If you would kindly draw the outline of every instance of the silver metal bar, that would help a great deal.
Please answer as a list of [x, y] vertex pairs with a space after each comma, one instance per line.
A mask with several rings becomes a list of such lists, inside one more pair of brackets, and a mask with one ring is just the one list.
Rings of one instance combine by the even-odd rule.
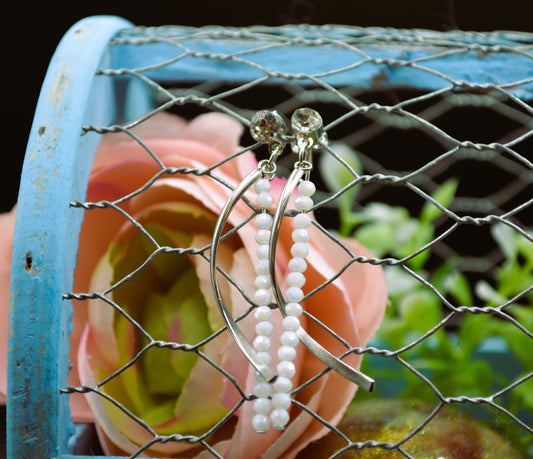
[[248, 360], [267, 382], [273, 381], [277, 377], [277, 373], [259, 359], [255, 350], [238, 327], [231, 314], [226, 306], [221, 294], [217, 277], [217, 262], [218, 249], [222, 233], [230, 213], [237, 202], [248, 189], [261, 176], [262, 172], [259, 168], [252, 171], [234, 190], [222, 209], [218, 219], [213, 233], [210, 260], [210, 268], [211, 282], [216, 302], [222, 316], [232, 337], [240, 349]]
[[[296, 332], [303, 345], [326, 365], [334, 371], [371, 393], [374, 387], [374, 380], [361, 372], [351, 367], [328, 351], [315, 340], [301, 327]], [[269, 254], [270, 260], [275, 260], [277, 241], [279, 234], [283, 217], [285, 213], [289, 200], [305, 171], [299, 168], [295, 168], [292, 172], [282, 192], [274, 217], [269, 248]], [[285, 307], [287, 303], [282, 294], [275, 272], [275, 263], [270, 263], [270, 273], [274, 295], [279, 308], [283, 315], [287, 316]]]

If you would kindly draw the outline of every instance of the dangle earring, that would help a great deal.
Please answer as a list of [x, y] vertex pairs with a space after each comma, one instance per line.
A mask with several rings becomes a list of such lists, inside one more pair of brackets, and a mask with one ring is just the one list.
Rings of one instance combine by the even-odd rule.
[[[270, 158], [261, 162], [233, 191], [221, 211], [214, 230], [211, 248], [210, 267], [211, 281], [217, 305], [231, 335], [240, 349], [256, 371], [256, 384], [253, 390], [255, 415], [251, 421], [257, 433], [266, 433], [271, 425], [278, 429], [284, 429], [289, 421], [288, 410], [292, 402], [290, 394], [293, 384], [291, 378], [295, 375], [296, 368], [292, 361], [296, 358], [296, 346], [300, 342], [329, 368], [366, 390], [373, 391], [374, 380], [350, 366], [332, 354], [317, 342], [301, 327], [299, 318], [303, 313], [301, 302], [305, 296], [302, 289], [306, 281], [305, 275], [311, 219], [307, 212], [312, 209], [315, 186], [309, 178], [313, 167], [312, 153], [321, 149], [327, 140], [320, 115], [314, 109], [302, 108], [295, 111], [291, 119], [293, 136], [287, 136], [287, 128], [281, 115], [275, 111], [259, 111], [251, 120], [250, 133], [256, 142], [269, 144]], [[227, 308], [221, 295], [217, 277], [217, 253], [223, 230], [231, 211], [238, 201], [252, 185], [257, 195], [256, 204], [260, 211], [255, 218], [257, 250], [255, 289], [254, 295], [256, 326], [256, 336], [251, 345], [235, 322]], [[282, 222], [290, 199], [296, 189], [300, 192], [295, 201], [296, 213], [292, 220], [295, 229], [292, 234], [293, 242], [286, 280], [288, 287], [284, 297], [277, 279], [275, 269], [276, 249]], [[291, 142], [292, 150], [299, 156], [280, 196], [273, 218], [268, 212], [274, 201], [270, 193], [270, 182], [275, 176], [277, 159], [284, 149], [287, 141]], [[271, 369], [272, 358], [269, 352], [271, 345], [270, 336], [273, 332], [273, 326], [270, 321], [274, 305], [278, 307], [283, 316], [281, 342], [277, 355], [279, 362], [275, 371]], [[275, 300], [272, 305], [272, 292]]]
[[[270, 321], [273, 312], [270, 306], [272, 302], [270, 267], [274, 260], [269, 257], [269, 246], [273, 219], [267, 211], [275, 201], [270, 193], [271, 185], [270, 181], [274, 178], [273, 172], [267, 172], [254, 182], [253, 188], [257, 195], [256, 204], [261, 211], [255, 218], [255, 224], [257, 228], [255, 239], [258, 245], [256, 252], [258, 260], [255, 267], [256, 272], [254, 300], [257, 305], [253, 315], [257, 321], [255, 328], [256, 336], [253, 342], [253, 348], [257, 353], [257, 357], [266, 365], [271, 365], [272, 357], [269, 352], [271, 345], [270, 337], [274, 330], [274, 326]], [[282, 138], [286, 133], [286, 126], [282, 117], [276, 112], [260, 111], [251, 119], [251, 134], [255, 141], [269, 144], [271, 157], [277, 158], [285, 146]], [[256, 413], [252, 420], [252, 425], [257, 433], [266, 433], [270, 427], [271, 421], [269, 415], [272, 410], [272, 387], [261, 372], [256, 372], [256, 383], [253, 389], [253, 394], [256, 398], [252, 407]], [[274, 386], [279, 380], [279, 375], [275, 381]]]
[[[284, 298], [276, 276], [274, 263], [270, 263], [270, 272], [273, 292], [278, 308], [286, 319], [301, 314], [302, 308], [297, 299], [303, 298], [303, 293], [298, 285], [306, 282], [303, 273], [308, 267], [304, 259], [308, 250], [306, 244], [310, 236], [308, 229], [311, 223], [310, 217], [305, 213], [313, 207], [312, 196], [315, 190], [314, 184], [309, 180], [312, 167], [312, 153], [321, 149], [327, 140], [323, 127], [322, 119], [317, 111], [307, 108], [302, 108], [295, 111], [291, 119], [291, 125], [294, 131], [295, 141], [293, 145], [293, 151], [299, 155], [298, 160], [284, 187], [277, 205], [272, 226], [272, 234], [270, 239], [269, 256], [271, 260], [275, 260], [277, 243], [282, 221], [286, 211], [289, 200], [297, 186], [301, 196], [296, 199], [295, 204], [300, 212], [292, 219], [295, 227], [293, 234], [294, 245], [290, 251], [294, 258], [289, 262], [290, 273], [287, 280], [290, 286]], [[303, 345], [319, 359], [330, 368], [367, 391], [372, 391], [374, 386], [374, 380], [333, 355], [311, 337], [301, 326], [294, 331]], [[288, 320], [295, 322], [294, 318]]]
[[[271, 302], [270, 283], [270, 271], [267, 251], [271, 232], [272, 218], [266, 211], [273, 203], [273, 197], [269, 194], [270, 186], [270, 180], [275, 176], [277, 159], [284, 149], [285, 145], [283, 138], [286, 132], [286, 125], [280, 114], [275, 111], [268, 111], [264, 110], [255, 114], [251, 122], [250, 132], [253, 138], [260, 143], [269, 144], [270, 158], [259, 162], [257, 168], [250, 172], [234, 190], [222, 209], [214, 229], [211, 246], [210, 265], [211, 282], [216, 303], [232, 337], [249, 362], [253, 365], [261, 379], [266, 385], [274, 380], [277, 375], [270, 367], [271, 359], [268, 350], [270, 346], [269, 338], [271, 310], [269, 306]], [[252, 346], [238, 327], [227, 308], [222, 298], [217, 276], [217, 258], [219, 245], [224, 227], [231, 211], [237, 202], [252, 185], [257, 193], [257, 205], [262, 211], [255, 218], [255, 223], [257, 227], [256, 240], [259, 244], [258, 250], [259, 260], [256, 265], [256, 271], [258, 275], [255, 282], [256, 288], [254, 295], [254, 301], [259, 305], [254, 314], [259, 322], [257, 327], [258, 335]], [[258, 388], [256, 395], [266, 394], [263, 398], [267, 399], [265, 385]]]

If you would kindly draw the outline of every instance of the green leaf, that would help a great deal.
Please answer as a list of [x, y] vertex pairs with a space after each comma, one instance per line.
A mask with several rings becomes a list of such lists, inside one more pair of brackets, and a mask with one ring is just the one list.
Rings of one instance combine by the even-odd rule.
[[523, 409], [528, 409], [529, 411], [533, 411], [533, 379], [531, 378], [519, 385], [513, 389], [513, 393], [521, 399]]
[[400, 295], [405, 294], [421, 287], [421, 284], [410, 274], [396, 266], [384, 266], [383, 269], [386, 279], [388, 289], [389, 297], [393, 298]]
[[442, 283], [444, 289], [444, 293], [450, 293], [461, 305], [470, 306], [473, 304], [473, 299], [469, 283], [465, 276], [461, 272], [457, 271], [452, 271], [443, 278]]
[[480, 314], [466, 314], [464, 318], [459, 330], [459, 349], [465, 360], [469, 360], [473, 352], [488, 335], [489, 329], [488, 325], [491, 319], [490, 315]]
[[[520, 254], [524, 257], [526, 261], [526, 265], [529, 265], [530, 269], [533, 264], [533, 243], [525, 237], [517, 233], [516, 234], [516, 245]], [[527, 233], [531, 239], [533, 237], [533, 232], [529, 231]]]
[[399, 224], [409, 219], [409, 213], [405, 208], [401, 207], [391, 206], [378, 202], [374, 202], [365, 207], [362, 213], [367, 221], [383, 224]]
[[[329, 189], [333, 192], [338, 191], [356, 179], [356, 176], [348, 168], [332, 155], [325, 152], [322, 156], [319, 163], [319, 170], [322, 178]], [[362, 165], [355, 151], [347, 145], [343, 143], [337, 142], [330, 145], [331, 149], [352, 168], [355, 174], [359, 175], [362, 170]], [[357, 194], [359, 185], [351, 188], [345, 194], [352, 198]]]
[[504, 304], [507, 300], [486, 281], [483, 280], [476, 283], [475, 288], [475, 292], [478, 297], [486, 301], [491, 304]]
[[[432, 198], [444, 207], [448, 207], [451, 203], [456, 192], [458, 183], [455, 179], [450, 179], [445, 182], [432, 194]], [[442, 211], [431, 202], [426, 202], [420, 214], [420, 221], [426, 223], [430, 222], [442, 215]]]
[[498, 270], [497, 277], [499, 281], [498, 290], [499, 295], [504, 298], [508, 298], [520, 293], [533, 285], [533, 273], [531, 267], [527, 266], [523, 267], [516, 263], [506, 263], [503, 267]]
[[406, 334], [408, 330], [405, 321], [401, 320], [397, 318], [387, 318], [381, 325], [375, 336], [388, 345], [395, 349], [403, 347], [405, 343]]
[[440, 302], [433, 293], [425, 290], [417, 290], [406, 295], [399, 303], [399, 311], [407, 326], [411, 330], [415, 330], [425, 332], [434, 327], [441, 319]]
[[[525, 371], [533, 371], [533, 360], [531, 357], [531, 338], [526, 334], [516, 327], [513, 323], [505, 321], [492, 321], [487, 328], [487, 335], [498, 336], [503, 338], [516, 358], [520, 361]], [[525, 329], [533, 330], [533, 308], [524, 306], [513, 305], [505, 311], [515, 316]]]
[[380, 257], [387, 253], [395, 246], [394, 241], [394, 230], [390, 226], [377, 223], [366, 225], [360, 228], [355, 232], [354, 237], [358, 242], [369, 249], [375, 256]]
[[[414, 253], [423, 247], [432, 240], [434, 232], [433, 226], [426, 224], [421, 224], [415, 219], [409, 219], [396, 226], [395, 250], [394, 254], [401, 259]], [[421, 270], [431, 253], [427, 249], [416, 256], [408, 260], [408, 265], [416, 271]]]
[[[477, 397], [489, 396], [493, 393], [491, 385], [493, 378], [493, 372], [489, 362], [482, 360], [469, 361], [463, 368], [459, 369], [454, 368], [454, 372], [453, 377], [449, 379], [450, 385], [450, 396], [459, 396], [463, 395]], [[447, 372], [449, 374], [449, 367]]]
[[490, 229], [493, 237], [496, 241], [502, 250], [506, 258], [511, 259], [515, 259], [517, 252], [517, 245], [515, 239], [515, 230], [507, 225], [501, 223], [497, 223], [492, 225]]

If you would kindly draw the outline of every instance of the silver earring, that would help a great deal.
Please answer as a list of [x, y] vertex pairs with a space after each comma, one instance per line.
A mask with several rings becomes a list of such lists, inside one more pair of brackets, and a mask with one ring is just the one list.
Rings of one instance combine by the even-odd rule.
[[[221, 211], [214, 230], [211, 251], [210, 268], [212, 285], [218, 307], [232, 337], [255, 370], [257, 383], [253, 390], [255, 415], [252, 422], [257, 433], [266, 433], [271, 425], [278, 429], [284, 429], [289, 421], [288, 410], [292, 402], [290, 395], [295, 368], [292, 362], [296, 357], [296, 346], [300, 342], [329, 368], [368, 391], [373, 391], [374, 380], [334, 356], [309, 335], [301, 326], [299, 318], [303, 312], [301, 302], [304, 297], [302, 288], [306, 281], [305, 274], [311, 219], [307, 213], [313, 206], [312, 196], [316, 187], [310, 179], [313, 152], [319, 150], [327, 140], [320, 115], [314, 109], [302, 108], [295, 111], [291, 119], [292, 137], [287, 137], [287, 127], [281, 115], [274, 111], [260, 111], [252, 118], [250, 130], [252, 136], [257, 142], [269, 144], [270, 158], [261, 162], [235, 189]], [[258, 258], [254, 297], [257, 334], [252, 346], [247, 340], [226, 307], [218, 286], [216, 258], [223, 229], [230, 213], [237, 202], [252, 185], [257, 193], [256, 203], [261, 212], [255, 217]], [[276, 248], [282, 221], [290, 199], [296, 189], [300, 192], [295, 202], [297, 213], [293, 220], [293, 243], [286, 282], [289, 287], [283, 296], [275, 271]], [[273, 219], [267, 211], [275, 201], [270, 194], [270, 182], [276, 174], [276, 161], [286, 144], [289, 139], [293, 150], [299, 157], [282, 191]], [[284, 330], [278, 352], [279, 363], [275, 372], [270, 366], [272, 358], [269, 352], [271, 347], [270, 336], [274, 330], [270, 320], [274, 305], [278, 307], [283, 317], [282, 325]], [[276, 303], [272, 305], [271, 289]]]

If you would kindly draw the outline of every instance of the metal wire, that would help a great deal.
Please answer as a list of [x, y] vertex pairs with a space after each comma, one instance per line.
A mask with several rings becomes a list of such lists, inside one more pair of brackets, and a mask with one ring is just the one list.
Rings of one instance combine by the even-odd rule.
[[[326, 112], [328, 136], [356, 149], [364, 171], [356, 171], [330, 146], [325, 149], [352, 178], [335, 192], [323, 188], [313, 209], [317, 215], [334, 215], [341, 197], [358, 186], [359, 193], [353, 209], [361, 212], [373, 201], [408, 207], [413, 214], [425, 203], [431, 203], [440, 213], [433, 238], [402, 257], [387, 255], [371, 257], [356, 255], [339, 239], [331, 221], [321, 219], [313, 225], [343, 249], [349, 259], [334, 276], [305, 296], [309, 298], [336, 280], [354, 263], [367, 263], [402, 272], [437, 298], [443, 309], [443, 319], [396, 350], [371, 344], [364, 348], [355, 347], [307, 312], [306, 317], [325, 329], [346, 348], [343, 355], [364, 354], [366, 359], [381, 358], [396, 362], [434, 394], [434, 408], [427, 418], [400, 441], [353, 441], [333, 425], [297, 400], [295, 404], [342, 439], [346, 445], [330, 457], [340, 457], [349, 450], [390, 449], [405, 457], [412, 457], [404, 446], [432, 422], [444, 405], [485, 405], [503, 414], [525, 432], [533, 435], [533, 430], [521, 413], [512, 412], [496, 401], [533, 378], [533, 373], [522, 374], [506, 386], [497, 388], [490, 396], [446, 395], [423, 369], [410, 361], [410, 352], [435, 336], [438, 331], [450, 329], [468, 315], [491, 315], [511, 324], [533, 344], [533, 333], [512, 312], [513, 305], [524, 303], [531, 294], [532, 286], [494, 305], [484, 305], [478, 296], [471, 305], [458, 304], [435, 286], [427, 272], [422, 273], [408, 265], [416, 256], [428, 251], [436, 258], [432, 266], [451, 258], [460, 260], [456, 269], [467, 276], [473, 292], [480, 279], [490, 283], [503, 258], [502, 251], [489, 244], [483, 253], [471, 249], [473, 231], [459, 240], [457, 235], [469, 228], [481, 231], [500, 223], [531, 244], [533, 240], [530, 215], [533, 166], [531, 159], [533, 132], [533, 108], [523, 89], [533, 85], [533, 74], [507, 82], [469, 81], [452, 77], [434, 63], [452, 56], [479, 53], [480, 63], [486, 55], [518, 56], [533, 63], [533, 35], [508, 32], [490, 34], [451, 32], [444, 34], [429, 31], [295, 26], [278, 28], [254, 27], [245, 29], [209, 28], [137, 28], [125, 31], [115, 38], [111, 46], [141, 47], [156, 43], [168, 45], [175, 52], [162, 61], [136, 68], [101, 68], [97, 74], [109, 79], [130, 78], [150, 87], [156, 107], [142, 116], [108, 126], [85, 125], [82, 134], [126, 133], [161, 169], [139, 189], [118, 199], [93, 202], [72, 202], [73, 211], [96, 212], [100, 209], [112, 209], [148, 239], [155, 250], [133, 271], [102, 292], [65, 292], [64, 299], [98, 300], [129, 321], [145, 342], [133, 359], [93, 386], [63, 387], [61, 393], [95, 393], [137, 422], [153, 438], [129, 457], [138, 457], [156, 443], [179, 442], [200, 446], [217, 458], [224, 457], [209, 444], [209, 437], [228, 422], [243, 404], [253, 399], [232, 375], [206, 355], [201, 347], [228, 330], [221, 328], [195, 345], [157, 340], [111, 296], [114, 291], [146, 268], [161, 252], [209, 260], [209, 246], [180, 248], [161, 246], [147, 228], [119, 206], [147, 190], [163, 177], [192, 175], [208, 177], [232, 190], [233, 186], [217, 175], [220, 167], [258, 146], [250, 143], [224, 160], [203, 169], [167, 166], [132, 129], [161, 111], [169, 110], [187, 117], [196, 112], [215, 111], [227, 114], [248, 127], [252, 113], [261, 108], [271, 108], [287, 114], [296, 108], [311, 104]], [[106, 385], [136, 363], [153, 347], [194, 353], [230, 381], [242, 399], [209, 430], [201, 435], [160, 435], [142, 419], [106, 393]], [[279, 53], [291, 46], [353, 51], [353, 61], [312, 73], [293, 73], [269, 67], [261, 55], [275, 50]], [[255, 77], [245, 82], [217, 80], [156, 81], [149, 76], [151, 71], [169, 68], [187, 59], [230, 63], [247, 68]], [[381, 78], [406, 68], [422, 80], [429, 77], [438, 79], [440, 87], [422, 89], [413, 81], [412, 86], [386, 86]], [[368, 86], [328, 83], [332, 77], [367, 67], [379, 67], [384, 74], [374, 73], [376, 79]], [[469, 140], [462, 108], [475, 110], [476, 117], [501, 120], [507, 128], [480, 133], [474, 129]], [[459, 181], [458, 195], [449, 204], [443, 205], [432, 194], [451, 176]], [[207, 51], [196, 44], [211, 41], [237, 40], [247, 46], [231, 53]], [[498, 189], [476, 191], [480, 180], [474, 172], [485, 168], [492, 173], [490, 181], [502, 174]], [[235, 319], [237, 323], [252, 312], [254, 303], [235, 278], [217, 268], [249, 304], [248, 310]], [[258, 210], [245, 198], [251, 216], [224, 236], [229, 238], [251, 219]], [[327, 373], [327, 369], [293, 390], [294, 395]], [[377, 57], [376, 51], [401, 49], [404, 54], [392, 53], [389, 58]], [[416, 139], [395, 147], [395, 142], [403, 141], [406, 133]], [[472, 161], [473, 167], [462, 169], [462, 161]], [[263, 106], [266, 92], [271, 106]]]

